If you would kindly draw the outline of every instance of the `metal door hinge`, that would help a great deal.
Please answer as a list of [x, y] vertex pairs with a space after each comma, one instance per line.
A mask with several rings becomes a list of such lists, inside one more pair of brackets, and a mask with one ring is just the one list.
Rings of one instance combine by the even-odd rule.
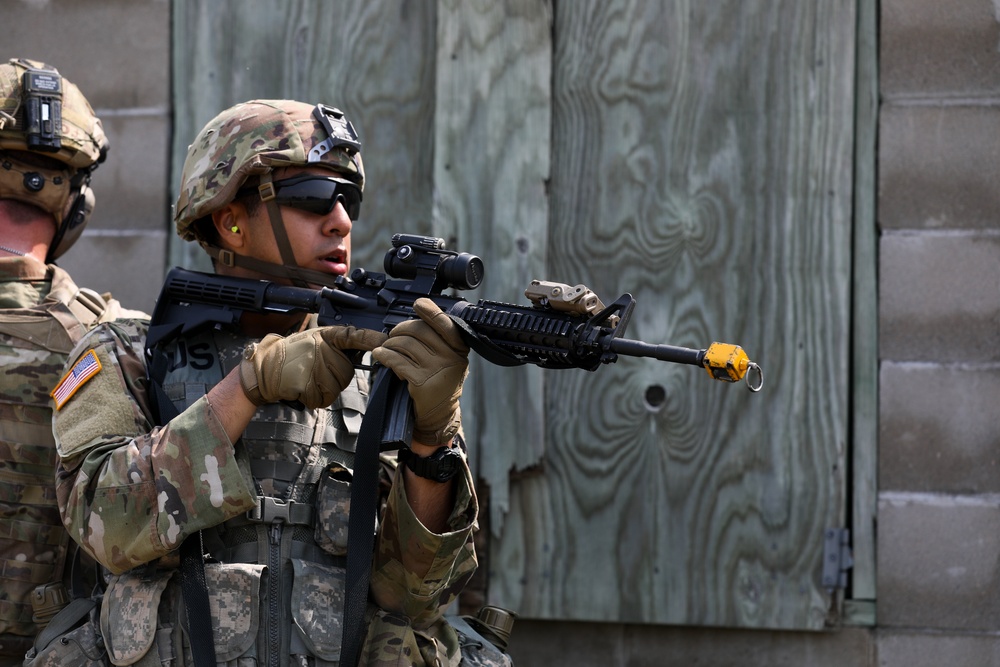
[[853, 566], [852, 552], [850, 538], [850, 531], [846, 529], [831, 528], [824, 531], [823, 569], [822, 574], [822, 585], [831, 592], [836, 589], [846, 589], [848, 580], [848, 572]]

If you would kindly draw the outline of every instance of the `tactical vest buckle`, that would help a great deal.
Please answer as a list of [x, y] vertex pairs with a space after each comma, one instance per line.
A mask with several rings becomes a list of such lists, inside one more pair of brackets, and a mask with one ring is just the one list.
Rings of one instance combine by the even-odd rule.
[[272, 523], [280, 521], [289, 525], [312, 525], [313, 509], [311, 505], [278, 499], [273, 497], [259, 496], [257, 500], [257, 506], [247, 512], [246, 516], [249, 521], [257, 523]]

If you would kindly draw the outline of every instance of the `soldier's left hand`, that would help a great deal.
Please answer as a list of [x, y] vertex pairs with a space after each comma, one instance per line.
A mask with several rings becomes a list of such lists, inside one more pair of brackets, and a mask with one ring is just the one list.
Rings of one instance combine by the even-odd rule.
[[415, 420], [413, 440], [426, 445], [450, 444], [460, 425], [460, 413], [459, 402], [465, 377], [467, 376], [469, 347], [464, 342], [458, 327], [430, 298], [419, 298], [413, 306], [419, 319], [408, 320], [395, 326], [384, 343], [371, 352], [374, 359], [395, 372], [399, 378], [408, 382], [410, 395], [413, 401]]

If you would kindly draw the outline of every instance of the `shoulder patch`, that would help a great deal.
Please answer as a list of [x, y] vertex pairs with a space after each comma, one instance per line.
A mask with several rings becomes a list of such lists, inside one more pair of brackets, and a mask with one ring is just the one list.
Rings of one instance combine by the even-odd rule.
[[102, 365], [95, 352], [92, 348], [82, 357], [76, 363], [73, 367], [62, 379], [50, 395], [55, 401], [55, 408], [57, 412], [75, 393], [82, 386], [102, 369]]

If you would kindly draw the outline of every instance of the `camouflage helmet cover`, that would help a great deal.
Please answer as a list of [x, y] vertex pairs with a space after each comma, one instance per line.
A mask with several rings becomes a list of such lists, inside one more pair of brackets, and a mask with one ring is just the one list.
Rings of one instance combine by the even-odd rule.
[[[181, 238], [189, 241], [197, 239], [197, 228], [193, 223], [230, 203], [249, 176], [265, 174], [276, 168], [291, 166], [321, 166], [340, 173], [364, 188], [364, 173], [359, 143], [351, 125], [339, 110], [290, 100], [252, 100], [227, 109], [208, 122], [189, 147], [181, 175], [180, 192], [174, 208], [176, 231]], [[328, 121], [321, 118], [323, 112], [341, 123], [331, 132]], [[331, 139], [350, 139], [351, 135], [355, 141], [331, 141]]]
[[[67, 251], [82, 234], [94, 208], [95, 196], [90, 187], [91, 173], [107, 156], [109, 144], [101, 122], [77, 86], [62, 77], [56, 69], [42, 62], [28, 59], [12, 59], [0, 68], [0, 199], [12, 199], [31, 204], [51, 214], [56, 222], [56, 230], [45, 261], [53, 262]], [[26, 90], [26, 78], [34, 86], [34, 90]]]
[[[96, 117], [90, 104], [75, 84], [62, 77], [61, 126], [61, 146], [58, 151], [43, 153], [75, 170], [86, 168], [103, 161], [108, 149], [108, 143], [100, 119]], [[29, 151], [26, 132], [24, 95], [22, 89], [23, 76], [29, 69], [55, 71], [52, 67], [38, 61], [23, 59], [12, 59], [7, 63], [0, 66], [0, 150]]]

